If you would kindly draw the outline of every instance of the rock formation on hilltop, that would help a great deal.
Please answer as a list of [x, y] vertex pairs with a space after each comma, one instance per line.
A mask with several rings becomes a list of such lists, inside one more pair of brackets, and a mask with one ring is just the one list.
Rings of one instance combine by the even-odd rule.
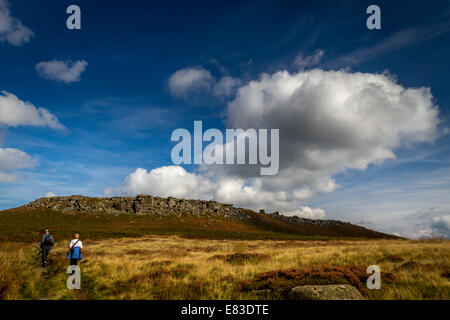
[[110, 197], [100, 198], [75, 195], [73, 196], [68, 196], [41, 198], [27, 204], [26, 207], [35, 209], [42, 208], [46, 208], [67, 213], [71, 213], [75, 212], [86, 213], [121, 214], [123, 213], [143, 215], [153, 215], [184, 214], [204, 215], [213, 214], [242, 219], [246, 218], [239, 210], [230, 204], [225, 204], [214, 201], [177, 199], [172, 197], [165, 198], [148, 195], [139, 195], [135, 197]]
[[24, 206], [27, 210], [42, 209], [49, 209], [68, 214], [79, 213], [91, 215], [111, 215], [118, 216], [122, 214], [152, 216], [152, 217], [177, 216], [220, 217], [231, 218], [264, 233], [270, 232], [310, 236], [339, 237], [384, 238], [397, 238], [392, 236], [349, 223], [335, 220], [319, 220], [285, 216], [277, 213], [265, 213], [262, 209], [260, 214], [247, 209], [237, 208], [230, 204], [225, 204], [214, 201], [177, 199], [173, 197], [164, 198], [148, 195], [139, 195], [135, 197], [90, 197], [76, 195], [58, 197], [40, 198]]

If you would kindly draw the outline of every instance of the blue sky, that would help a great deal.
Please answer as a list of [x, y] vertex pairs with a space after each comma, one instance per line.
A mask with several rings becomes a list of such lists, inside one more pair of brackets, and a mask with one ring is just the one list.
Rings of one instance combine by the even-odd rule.
[[[36, 162], [32, 166], [9, 168], [7, 174], [15, 177], [0, 182], [0, 208], [5, 209], [20, 205], [51, 192], [57, 195], [81, 194], [100, 197], [109, 188], [119, 194], [128, 194], [135, 190], [166, 195], [169, 191], [140, 185], [135, 187], [130, 176], [138, 168], [150, 170], [173, 165], [170, 155], [174, 143], [170, 141], [171, 132], [178, 128], [192, 129], [194, 120], [203, 120], [203, 127], [224, 129], [232, 117], [228, 104], [235, 100], [238, 90], [253, 81], [262, 82], [261, 74], [273, 75], [282, 70], [291, 75], [318, 68], [328, 77], [331, 71], [341, 70], [352, 77], [359, 72], [369, 75], [389, 74], [390, 79], [405, 89], [430, 88], [433, 107], [438, 108], [440, 123], [433, 128], [433, 139], [418, 139], [408, 136], [409, 141], [388, 145], [397, 159], [368, 160], [367, 168], [359, 169], [344, 163], [334, 171], [323, 173], [336, 185], [325, 190], [302, 181], [295, 187], [312, 189], [312, 195], [296, 202], [288, 197], [289, 205], [324, 209], [327, 218], [346, 220], [380, 230], [414, 237], [434, 235], [447, 236], [450, 217], [450, 183], [448, 119], [450, 114], [448, 80], [450, 61], [450, 7], [447, 1], [376, 1], [381, 8], [382, 30], [367, 30], [366, 25], [368, 1], [168, 1], [162, 2], [140, 1], [40, 1], [39, 5], [19, 0], [2, 1], [3, 11], [33, 33], [28, 38], [24, 35], [19, 44], [4, 37], [9, 31], [0, 27], [0, 89], [14, 95], [23, 102], [47, 109], [64, 128], [55, 128], [48, 125], [13, 124], [0, 120], [1, 148], [20, 150]], [[54, 61], [63, 63], [88, 62], [81, 72], [66, 81], [51, 76], [51, 70], [37, 68], [38, 63]], [[200, 70], [203, 80], [177, 94], [170, 80], [178, 70]], [[259, 205], [225, 194], [226, 190], [175, 194], [190, 197], [207, 195], [220, 200], [228, 200], [255, 208]], [[76, 3], [81, 9], [82, 30], [67, 30], [66, 25], [66, 7]], [[195, 166], [184, 166], [196, 185], [203, 183]], [[218, 84], [225, 77], [233, 83], [226, 94], [217, 93]], [[278, 183], [264, 183], [266, 192], [273, 194]], [[276, 210], [281, 202], [277, 200], [260, 205]], [[404, 125], [418, 126], [421, 120], [412, 119]], [[294, 208], [282, 206], [281, 211], [295, 212]], [[356, 153], [360, 156], [366, 150], [367, 146]], [[402, 126], [400, 136], [407, 135]], [[302, 165], [291, 167], [301, 171]], [[253, 180], [242, 183], [252, 186]]]

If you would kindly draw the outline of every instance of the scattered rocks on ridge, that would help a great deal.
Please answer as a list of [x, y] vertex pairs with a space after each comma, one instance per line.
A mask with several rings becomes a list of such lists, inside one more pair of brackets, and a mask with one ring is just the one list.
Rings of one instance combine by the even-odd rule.
[[366, 229], [363, 227], [357, 226], [347, 222], [336, 220], [311, 219], [299, 217], [297, 216], [287, 216], [283, 215], [278, 212], [274, 212], [274, 213], [267, 214], [275, 218], [283, 220], [289, 222], [299, 224], [309, 224], [319, 226], [328, 226], [332, 227], [340, 225], [354, 226], [362, 229]]

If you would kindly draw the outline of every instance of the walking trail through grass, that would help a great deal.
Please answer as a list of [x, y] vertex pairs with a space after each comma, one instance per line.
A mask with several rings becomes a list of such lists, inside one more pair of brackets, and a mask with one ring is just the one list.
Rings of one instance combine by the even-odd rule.
[[47, 296], [46, 292], [42, 292], [44, 291], [43, 288], [45, 288], [45, 283], [48, 279], [48, 276], [47, 271], [44, 267], [40, 266], [39, 267], [35, 267], [33, 270], [36, 274], [36, 278], [40, 285], [39, 284], [40, 291], [39, 289], [37, 300], [49, 300], [49, 298]]
[[[325, 284], [350, 284], [358, 288], [367, 299], [450, 299], [450, 241], [444, 240], [413, 241], [405, 240], [359, 240], [355, 241], [339, 240], [322, 241], [222, 240], [187, 239], [175, 236], [149, 236], [140, 238], [124, 238], [105, 240], [83, 240], [85, 256], [81, 269], [81, 290], [71, 290], [66, 287], [68, 263], [65, 259], [67, 249], [64, 242], [59, 241], [50, 252], [48, 268], [39, 267], [32, 245], [16, 243], [0, 243], [0, 299], [65, 299], [69, 300], [90, 299], [259, 299], [254, 290], [268, 289], [272, 291], [267, 299], [283, 299], [287, 290], [298, 285]], [[372, 264], [379, 265], [382, 273], [382, 290], [367, 290], [365, 283], [368, 276], [365, 269]]]

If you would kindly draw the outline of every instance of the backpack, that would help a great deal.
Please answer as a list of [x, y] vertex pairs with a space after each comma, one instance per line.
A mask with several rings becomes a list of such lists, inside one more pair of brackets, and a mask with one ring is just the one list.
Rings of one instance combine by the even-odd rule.
[[69, 250], [67, 253], [66, 260], [73, 259], [81, 260], [82, 258], [82, 253], [80, 249], [80, 247], [75, 247], [72, 253], [72, 250]]
[[75, 245], [81, 240], [79, 239], [76, 241], [75, 242], [69, 250], [69, 252], [67, 252], [67, 256], [69, 257], [70, 260], [72, 258], [75, 252]]
[[44, 238], [44, 245], [47, 246], [52, 246], [54, 243], [54, 239], [53, 235], [49, 234]]
[[67, 256], [66, 260], [71, 259], [76, 259], [81, 260], [81, 252], [80, 247], [76, 247], [76, 244], [81, 240], [79, 239], [78, 239], [67, 252]]

